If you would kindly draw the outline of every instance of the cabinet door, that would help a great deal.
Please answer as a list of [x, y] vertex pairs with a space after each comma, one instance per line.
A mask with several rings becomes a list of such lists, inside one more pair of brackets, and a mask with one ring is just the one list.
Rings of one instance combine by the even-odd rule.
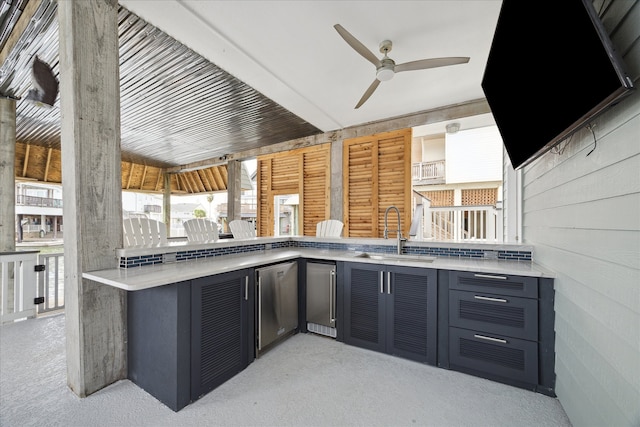
[[383, 273], [379, 266], [371, 264], [347, 263], [345, 267], [344, 278], [344, 339], [345, 343], [373, 350], [384, 352], [386, 347], [384, 334], [385, 330], [385, 308]]
[[191, 394], [193, 401], [228, 380], [248, 365], [250, 353], [253, 349], [253, 310], [248, 309], [253, 307], [252, 276], [249, 269], [197, 279], [192, 282], [192, 328], [191, 353], [192, 357], [191, 386]]
[[386, 315], [387, 319], [386, 334], [386, 349], [388, 353], [418, 361], [435, 365], [437, 360], [437, 271], [428, 269], [400, 267], [387, 267], [386, 278]]

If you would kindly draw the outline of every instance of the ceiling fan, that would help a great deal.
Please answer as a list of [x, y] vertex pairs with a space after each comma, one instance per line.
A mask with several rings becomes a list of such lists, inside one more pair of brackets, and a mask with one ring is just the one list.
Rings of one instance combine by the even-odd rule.
[[381, 81], [386, 81], [392, 79], [395, 73], [406, 71], [419, 70], [459, 64], [468, 62], [470, 57], [454, 57], [432, 58], [408, 62], [396, 65], [395, 61], [386, 55], [392, 50], [392, 42], [389, 40], [382, 41], [379, 46], [380, 52], [384, 54], [383, 58], [379, 59], [365, 46], [339, 24], [333, 26], [341, 36], [352, 48], [376, 67], [376, 78], [366, 91], [358, 103], [355, 108], [356, 109], [364, 104], [377, 88]]

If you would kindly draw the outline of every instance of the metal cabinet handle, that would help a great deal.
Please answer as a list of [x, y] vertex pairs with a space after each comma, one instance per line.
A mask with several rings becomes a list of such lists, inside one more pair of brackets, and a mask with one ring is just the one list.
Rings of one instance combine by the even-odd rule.
[[248, 300], [248, 289], [249, 277], [247, 276], [245, 276], [245, 300]]
[[490, 337], [485, 336], [476, 334], [474, 334], [474, 337], [480, 339], [486, 340], [494, 342], [498, 342], [503, 344], [507, 344], [508, 342], [507, 340]]
[[482, 296], [475, 295], [474, 298], [475, 299], [487, 301], [497, 302], [506, 303], [509, 301], [507, 299], [499, 298], [486, 297]]
[[[258, 311], [257, 315], [258, 321], [261, 321], [262, 317], [262, 298], [260, 293], [261, 285], [261, 277], [257, 274], [256, 273], [257, 279], [256, 298], [258, 301]], [[258, 336], [257, 335], [257, 339], [258, 347], [261, 347], [260, 340], [260, 332], [258, 329], [256, 332]]]
[[391, 272], [387, 272], [387, 294], [391, 295]]
[[382, 271], [380, 271], [380, 293], [384, 293], [384, 272]]
[[495, 279], [502, 280], [508, 280], [508, 277], [504, 276], [499, 276], [483, 274], [474, 274], [474, 277], [483, 278]]

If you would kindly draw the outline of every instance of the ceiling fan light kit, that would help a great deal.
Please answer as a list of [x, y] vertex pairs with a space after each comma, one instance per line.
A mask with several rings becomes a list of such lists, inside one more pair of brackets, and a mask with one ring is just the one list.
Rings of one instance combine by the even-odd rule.
[[380, 52], [384, 54], [383, 58], [379, 59], [365, 46], [338, 23], [333, 26], [340, 35], [352, 48], [376, 67], [376, 78], [366, 91], [356, 106], [356, 109], [365, 103], [377, 88], [380, 82], [391, 80], [397, 72], [420, 70], [464, 63], [469, 61], [470, 57], [451, 57], [424, 59], [400, 64], [396, 65], [395, 61], [386, 55], [392, 50], [392, 42], [389, 40], [385, 40], [380, 43], [379, 48]]

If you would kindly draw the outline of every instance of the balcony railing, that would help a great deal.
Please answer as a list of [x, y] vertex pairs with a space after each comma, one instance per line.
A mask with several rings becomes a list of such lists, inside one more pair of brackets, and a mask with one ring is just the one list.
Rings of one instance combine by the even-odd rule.
[[441, 161], [421, 162], [412, 164], [412, 180], [417, 181], [427, 181], [431, 180], [438, 181], [444, 181], [445, 177], [445, 160], [439, 160]]
[[[64, 309], [64, 253], [54, 253], [40, 254], [36, 251], [0, 252], [0, 324], [8, 323], [27, 318], [32, 318], [41, 313]], [[35, 266], [40, 266], [37, 270]]]
[[63, 208], [62, 199], [50, 198], [39, 197], [35, 196], [23, 195], [16, 195], [16, 205], [27, 206], [44, 207]]
[[437, 240], [474, 241], [503, 242], [502, 223], [502, 210], [493, 206], [454, 206], [450, 207], [429, 207], [424, 209], [422, 221], [421, 238]]
[[32, 318], [36, 316], [36, 305], [35, 301], [37, 285], [37, 276], [35, 269], [38, 254], [36, 250], [27, 252], [8, 252], [0, 253], [0, 296], [0, 323], [3, 324], [27, 318]]

